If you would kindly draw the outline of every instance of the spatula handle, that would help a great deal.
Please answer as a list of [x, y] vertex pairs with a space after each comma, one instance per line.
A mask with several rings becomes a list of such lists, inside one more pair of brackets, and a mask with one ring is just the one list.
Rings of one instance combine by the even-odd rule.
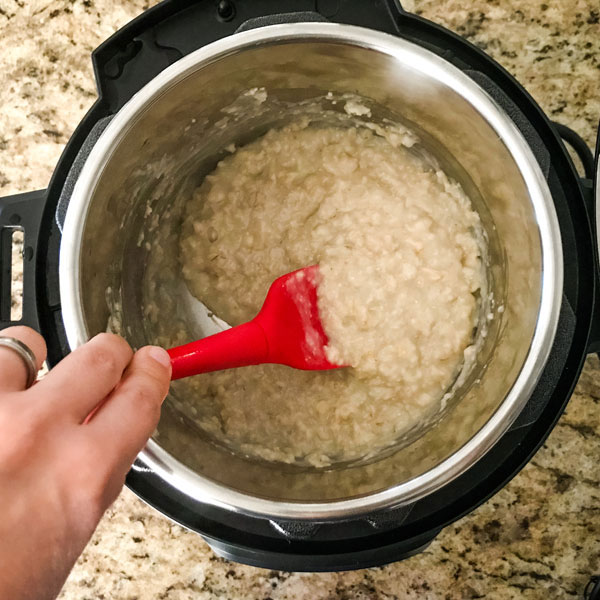
[[171, 358], [172, 370], [172, 380], [207, 372], [252, 365], [261, 364], [267, 360], [268, 352], [267, 339], [263, 330], [257, 322], [251, 321], [205, 338], [167, 350]]

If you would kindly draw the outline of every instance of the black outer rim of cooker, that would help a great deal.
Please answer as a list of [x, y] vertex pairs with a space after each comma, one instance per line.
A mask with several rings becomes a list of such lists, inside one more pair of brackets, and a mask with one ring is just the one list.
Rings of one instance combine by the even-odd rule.
[[58, 277], [58, 253], [61, 237], [54, 218], [67, 175], [92, 127], [102, 118], [115, 113], [133, 94], [169, 64], [210, 41], [233, 33], [245, 20], [272, 14], [271, 22], [286, 22], [290, 15], [281, 15], [282, 10], [295, 11], [295, 20], [327, 20], [369, 27], [406, 38], [426, 47], [473, 76], [482, 75], [517, 107], [521, 117], [515, 120], [533, 149], [545, 156], [547, 178], [559, 216], [565, 256], [564, 306], [571, 318], [568, 339], [552, 348], [559, 360], [545, 369], [553, 368], [551, 390], [546, 390], [535, 420], [508, 432], [481, 460], [455, 481], [408, 509], [344, 522], [322, 524], [296, 533], [282, 522], [279, 531], [267, 520], [244, 516], [193, 501], [163, 481], [150, 471], [136, 464], [127, 477], [127, 485], [141, 498], [173, 520], [203, 535], [218, 554], [240, 562], [273, 569], [305, 571], [345, 570], [380, 565], [405, 558], [426, 547], [440, 530], [483, 503], [517, 474], [544, 441], [564, 409], [580, 373], [587, 352], [596, 284], [596, 253], [594, 239], [580, 181], [565, 148], [544, 113], [516, 80], [490, 57], [460, 37], [428, 21], [403, 11], [395, 0], [375, 0], [367, 5], [358, 0], [316, 1], [321, 13], [316, 15], [314, 1], [236, 0], [233, 18], [219, 16], [216, 4], [208, 1], [167, 0], [136, 18], [101, 45], [92, 56], [100, 96], [68, 142], [46, 192], [22, 195], [15, 205], [27, 221], [29, 212], [42, 212], [40, 219], [31, 218], [33, 231], [41, 230], [31, 261], [33, 274], [30, 280], [25, 273], [25, 296], [33, 295], [34, 303], [24, 302], [24, 322], [38, 327], [48, 341], [49, 361], [53, 365], [69, 352], [61, 316]]

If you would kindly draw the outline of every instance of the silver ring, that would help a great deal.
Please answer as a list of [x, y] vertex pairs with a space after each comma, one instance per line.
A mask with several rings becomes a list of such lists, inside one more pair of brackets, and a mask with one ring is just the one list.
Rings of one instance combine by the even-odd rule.
[[26, 389], [32, 386], [37, 377], [38, 370], [36, 357], [30, 348], [25, 344], [16, 338], [4, 336], [0, 336], [0, 347], [5, 347], [12, 350], [22, 359], [27, 371]]

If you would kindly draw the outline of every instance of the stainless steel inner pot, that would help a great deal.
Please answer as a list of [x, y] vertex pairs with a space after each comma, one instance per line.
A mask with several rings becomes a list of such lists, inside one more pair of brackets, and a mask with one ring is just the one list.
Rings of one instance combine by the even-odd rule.
[[[153, 226], [168, 221], [175, 232], [184, 199], [223, 156], [229, 143], [242, 144], [285, 122], [312, 100], [319, 102], [329, 92], [359, 94], [372, 109], [372, 120], [393, 119], [410, 125], [420, 136], [422, 146], [465, 188], [482, 218], [489, 240], [488, 276], [496, 312], [473, 374], [457, 392], [448, 410], [406, 442], [365, 464], [340, 465], [324, 471], [249, 460], [212, 443], [188, 425], [176, 409], [175, 397], [167, 399], [158, 431], [138, 459], [165, 480], [196, 500], [249, 514], [290, 519], [339, 519], [412, 502], [440, 488], [478, 460], [504, 433], [528, 401], [553, 343], [562, 293], [562, 253], [560, 235], [549, 189], [528, 145], [502, 109], [471, 79], [441, 58], [413, 43], [366, 29], [334, 24], [307, 23], [272, 26], [241, 33], [204, 47], [174, 64], [145, 86], [113, 119], [91, 152], [74, 189], [64, 225], [60, 256], [60, 287], [64, 322], [70, 346], [74, 348], [108, 326], [107, 287], [122, 313], [123, 333], [136, 347], [148, 341], [147, 321], [141, 309], [143, 282], [152, 248]], [[206, 330], [181, 303], [174, 307], [189, 324], [191, 338]], [[266, 88], [268, 100], [260, 104], [244, 93], [253, 88]], [[236, 101], [247, 102], [247, 109], [233, 114], [224, 109]], [[179, 279], [176, 267], [168, 276]]]

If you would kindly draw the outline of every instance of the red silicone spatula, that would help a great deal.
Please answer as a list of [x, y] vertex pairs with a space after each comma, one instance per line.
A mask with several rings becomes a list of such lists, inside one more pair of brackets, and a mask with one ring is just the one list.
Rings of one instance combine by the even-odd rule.
[[268, 363], [282, 364], [305, 370], [324, 370], [338, 368], [343, 365], [332, 364], [326, 357], [325, 350], [328, 340], [319, 317], [317, 302], [318, 266], [315, 265], [295, 271], [280, 277], [274, 281], [269, 290], [262, 308], [253, 320], [211, 336], [168, 350], [171, 359], [173, 380], [197, 374], [231, 368]]

